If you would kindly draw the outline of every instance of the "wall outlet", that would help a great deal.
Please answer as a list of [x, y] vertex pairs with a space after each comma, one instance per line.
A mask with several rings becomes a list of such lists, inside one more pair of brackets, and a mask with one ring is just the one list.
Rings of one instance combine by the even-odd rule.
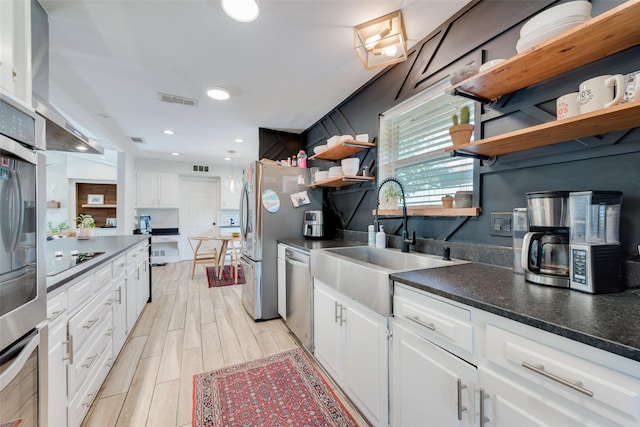
[[513, 216], [513, 212], [491, 212], [491, 226], [490, 235], [497, 236], [506, 236], [508, 237], [513, 236], [512, 220]]

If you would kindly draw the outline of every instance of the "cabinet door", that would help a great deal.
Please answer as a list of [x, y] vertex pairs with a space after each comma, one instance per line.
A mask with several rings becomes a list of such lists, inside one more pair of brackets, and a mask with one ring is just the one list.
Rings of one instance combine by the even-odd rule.
[[58, 425], [63, 426], [67, 425], [67, 367], [66, 356], [67, 352], [66, 335], [66, 322], [62, 321], [49, 329], [48, 375], [48, 414], [49, 426], [53, 426]]
[[141, 172], [137, 174], [137, 182], [136, 205], [138, 208], [145, 207], [154, 207], [157, 193], [157, 174], [153, 173], [145, 173]]
[[[415, 334], [396, 321], [393, 326], [391, 378], [392, 385], [391, 394], [391, 415], [394, 426], [418, 426], [422, 425], [443, 426], [474, 426], [474, 401], [476, 368], [425, 339]], [[458, 416], [458, 408], [466, 410], [461, 411], [461, 421]], [[521, 423], [510, 425], [521, 427]]]
[[126, 283], [125, 276], [123, 275], [115, 279], [114, 278], [113, 295], [113, 338], [113, 351], [114, 359], [118, 355], [123, 346], [127, 336], [127, 326], [126, 297]]
[[359, 308], [351, 301], [342, 314], [342, 320], [344, 332], [344, 344], [342, 354], [344, 382], [345, 391], [372, 424], [378, 426], [387, 426], [388, 416], [388, 355], [387, 318], [363, 308]]
[[278, 312], [281, 317], [286, 320], [286, 264], [285, 259], [279, 257], [277, 262], [277, 275], [278, 293], [278, 297], [277, 301]]
[[577, 408], [574, 412], [570, 403], [547, 391], [537, 391], [533, 388], [533, 384], [517, 379], [509, 379], [481, 365], [478, 369], [478, 383], [484, 392], [485, 400], [478, 405], [483, 405], [485, 422], [479, 424], [480, 426], [503, 427], [514, 427], [553, 426], [572, 427], [595, 426], [610, 426], [619, 425], [581, 408]]
[[323, 366], [336, 381], [340, 383], [340, 376], [341, 370], [339, 354], [339, 343], [342, 339], [341, 334], [341, 329], [338, 319], [340, 315], [341, 306], [336, 299], [322, 288], [316, 285], [314, 288], [314, 355]]
[[178, 207], [178, 178], [176, 174], [164, 173], [159, 173], [157, 176], [157, 189], [156, 206], [160, 208], [173, 208]]
[[130, 333], [137, 319], [137, 306], [136, 302], [137, 298], [137, 270], [128, 268], [126, 278], [126, 296], [125, 300], [126, 314], [126, 329], [128, 335]]

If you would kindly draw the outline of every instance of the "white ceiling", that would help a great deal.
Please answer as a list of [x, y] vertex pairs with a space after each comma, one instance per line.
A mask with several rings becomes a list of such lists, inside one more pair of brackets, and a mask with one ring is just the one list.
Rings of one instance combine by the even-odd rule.
[[[228, 150], [237, 150], [232, 162], [242, 165], [258, 158], [258, 127], [298, 132], [305, 130], [377, 74], [380, 70], [365, 71], [353, 48], [353, 26], [401, 8], [410, 46], [422, 39], [466, 4], [469, 0], [261, 0], [260, 18], [250, 23], [236, 22], [225, 15], [218, 0], [39, 0], [49, 14], [50, 32], [50, 101], [104, 147], [133, 152], [139, 157], [166, 159], [174, 152], [180, 152], [179, 160], [221, 163]], [[197, 107], [160, 103], [157, 92], [197, 99]], [[220, 85], [231, 92], [231, 100], [217, 102], [205, 96], [205, 89]], [[145, 138], [146, 145], [132, 145], [129, 136]], [[176, 135], [166, 136], [161, 131], [168, 128], [175, 130]], [[234, 143], [240, 137], [244, 142]]]

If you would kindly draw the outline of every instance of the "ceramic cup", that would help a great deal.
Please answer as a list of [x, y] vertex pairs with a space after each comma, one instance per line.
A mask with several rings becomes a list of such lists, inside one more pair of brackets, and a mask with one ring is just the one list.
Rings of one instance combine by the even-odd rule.
[[557, 118], [558, 120], [574, 116], [580, 114], [579, 94], [578, 92], [574, 92], [562, 96], [557, 99]]
[[579, 94], [580, 114], [585, 113], [612, 106], [621, 102], [624, 96], [625, 83], [624, 78], [620, 73], [615, 75], [605, 75], [592, 78], [580, 84], [579, 89]]
[[625, 75], [625, 89], [624, 93], [623, 102], [630, 102], [640, 98], [640, 71], [636, 71]]

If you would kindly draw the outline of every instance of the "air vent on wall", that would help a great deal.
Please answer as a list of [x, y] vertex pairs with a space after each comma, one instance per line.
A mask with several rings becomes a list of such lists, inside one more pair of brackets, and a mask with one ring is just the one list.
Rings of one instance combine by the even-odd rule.
[[192, 170], [195, 172], [209, 172], [209, 166], [205, 165], [193, 165]]
[[162, 93], [158, 93], [159, 100], [163, 102], [179, 104], [189, 106], [193, 106], [193, 107], [197, 106], [197, 100], [174, 95], [166, 94]]
[[134, 137], [130, 136], [129, 138], [131, 141], [132, 142], [136, 144], [146, 144], [146, 141], [141, 137]]

